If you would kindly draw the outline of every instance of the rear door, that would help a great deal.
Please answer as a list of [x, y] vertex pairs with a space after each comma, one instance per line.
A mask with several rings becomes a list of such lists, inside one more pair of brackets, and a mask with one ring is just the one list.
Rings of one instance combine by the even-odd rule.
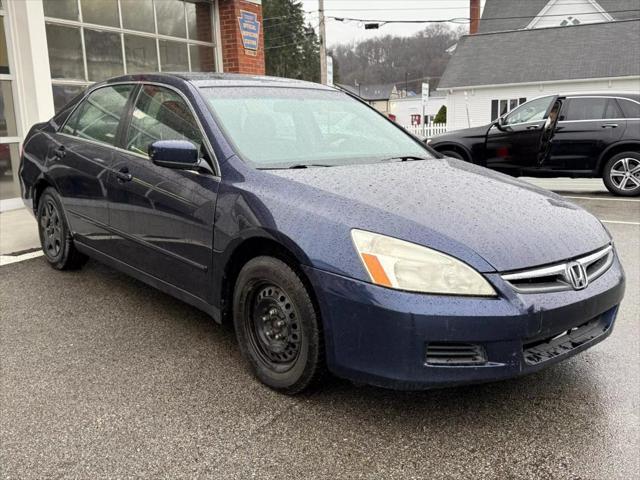
[[591, 171], [595, 169], [600, 155], [608, 145], [623, 137], [626, 126], [626, 121], [618, 103], [615, 98], [603, 96], [576, 96], [567, 98], [563, 106], [557, 128], [551, 143], [550, 154], [542, 166], [546, 169], [564, 171]]
[[502, 122], [493, 124], [487, 133], [486, 148], [486, 155], [487, 167], [507, 173], [516, 175], [523, 170], [537, 168], [540, 143], [546, 120], [556, 98], [553, 95], [532, 100], [521, 105], [502, 118]]
[[103, 250], [104, 240], [109, 238], [109, 233], [106, 227], [109, 222], [107, 191], [107, 181], [109, 172], [115, 160], [114, 153], [121, 119], [126, 111], [127, 103], [134, 86], [130, 84], [123, 84], [102, 87], [91, 92], [74, 111], [58, 133], [52, 136], [53, 141], [48, 155], [49, 173], [59, 191], [71, 228], [80, 241], [90, 246]]
[[188, 140], [199, 147], [205, 160], [211, 162], [211, 154], [193, 111], [187, 100], [176, 91], [167, 87], [155, 85], [142, 85], [133, 106], [123, 138], [122, 149], [117, 152], [113, 170], [108, 181], [110, 224], [116, 234], [111, 241], [112, 254], [129, 265], [205, 300], [209, 294], [213, 241], [213, 225], [219, 178], [209, 172], [179, 170], [156, 166], [147, 155], [149, 145], [157, 140]]

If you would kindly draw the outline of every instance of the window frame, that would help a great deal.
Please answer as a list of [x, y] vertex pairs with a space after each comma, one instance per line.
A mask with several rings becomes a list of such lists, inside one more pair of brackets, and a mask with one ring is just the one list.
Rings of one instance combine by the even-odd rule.
[[[148, 81], [122, 81], [97, 84], [86, 89], [82, 96], [67, 114], [63, 122], [56, 127], [56, 133], [70, 138], [89, 143], [98, 145], [105, 148], [110, 148], [117, 152], [132, 155], [148, 161], [150, 156], [131, 151], [126, 149], [123, 141], [122, 134], [130, 124], [132, 116], [139, 93], [144, 85], [151, 85], [166, 88], [177, 93], [186, 104], [195, 120], [198, 128], [203, 139], [203, 144], [207, 154], [210, 159], [214, 178], [221, 179], [221, 172], [220, 165], [211, 144], [209, 137], [206, 133], [200, 118], [192, 103], [181, 90], [171, 85], [160, 82]], [[93, 92], [102, 88], [117, 86], [120, 85], [132, 85], [133, 87], [126, 104], [124, 116], [120, 119], [116, 141], [114, 145], [107, 144], [97, 141], [80, 137], [66, 133], [62, 131], [75, 112]]]
[[554, 103], [553, 99], [558, 96], [554, 95], [541, 95], [543, 96], [536, 97], [522, 103], [512, 110], [508, 112], [500, 117], [506, 119], [510, 115], [521, 107], [527, 104], [538, 100], [543, 98], [547, 98], [551, 99], [548, 106], [542, 119], [538, 120], [531, 120], [524, 122], [517, 122], [504, 125], [510, 127], [535, 123], [535, 124], [540, 123], [545, 121], [549, 114], [555, 102]]

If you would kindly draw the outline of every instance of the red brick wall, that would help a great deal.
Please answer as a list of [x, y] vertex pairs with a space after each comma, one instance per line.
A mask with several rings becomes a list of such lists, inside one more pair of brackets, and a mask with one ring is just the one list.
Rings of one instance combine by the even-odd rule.
[[[262, 9], [260, 5], [240, 0], [219, 0], [219, 15], [222, 44], [223, 68], [225, 72], [252, 74], [265, 75], [264, 40], [262, 14]], [[241, 10], [257, 13], [260, 24], [260, 34], [258, 51], [247, 53], [243, 47], [239, 24], [239, 19]]]

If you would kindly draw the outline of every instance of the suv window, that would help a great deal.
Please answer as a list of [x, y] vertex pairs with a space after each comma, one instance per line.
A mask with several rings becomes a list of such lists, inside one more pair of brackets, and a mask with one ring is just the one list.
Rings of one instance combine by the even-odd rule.
[[543, 120], [553, 98], [551, 95], [546, 97], [543, 97], [532, 100], [521, 105], [506, 116], [504, 121], [504, 125], [511, 125], [521, 123], [539, 121]]
[[202, 144], [202, 137], [196, 121], [187, 105], [180, 95], [170, 89], [153, 85], [146, 85], [140, 90], [132, 116], [126, 145], [126, 149], [136, 153], [147, 155], [149, 145], [158, 140], [185, 140], [190, 141], [200, 148]]
[[103, 87], [91, 93], [74, 112], [62, 128], [62, 132], [85, 139], [96, 141], [110, 145], [115, 145], [116, 137], [120, 119], [123, 115], [129, 96], [134, 87], [133, 85], [118, 85], [107, 87]]
[[624, 116], [627, 118], [633, 118], [637, 119], [640, 118], [640, 104], [634, 101], [626, 99], [618, 99], [618, 102], [624, 112]]
[[568, 102], [566, 113], [562, 119], [566, 121], [587, 120], [596, 120], [618, 118], [622, 118], [622, 113], [615, 100], [616, 99], [601, 97], [596, 98], [586, 97], [583, 98], [577, 97], [575, 98], [570, 98]]

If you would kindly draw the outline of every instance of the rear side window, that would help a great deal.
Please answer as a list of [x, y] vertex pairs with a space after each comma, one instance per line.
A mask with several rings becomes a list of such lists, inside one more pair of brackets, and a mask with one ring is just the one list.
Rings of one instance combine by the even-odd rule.
[[619, 104], [623, 111], [626, 118], [633, 118], [637, 119], [640, 118], [640, 104], [636, 102], [630, 100], [624, 99], [618, 99]]
[[111, 145], [115, 145], [117, 132], [120, 120], [124, 114], [128, 98], [134, 87], [133, 85], [115, 85], [117, 86], [104, 87], [92, 92], [73, 113], [63, 127], [62, 132], [74, 136]]
[[573, 98], [569, 99], [567, 111], [562, 120], [568, 121], [585, 120], [596, 120], [617, 118], [621, 118], [622, 114], [615, 100], [611, 98], [601, 97], [594, 98], [588, 97], [582, 98]]
[[126, 143], [126, 148], [132, 152], [147, 155], [149, 145], [158, 140], [188, 140], [200, 149], [202, 142], [202, 136], [192, 113], [189, 107], [179, 94], [169, 89], [152, 85], [145, 85], [140, 91], [133, 113]]

